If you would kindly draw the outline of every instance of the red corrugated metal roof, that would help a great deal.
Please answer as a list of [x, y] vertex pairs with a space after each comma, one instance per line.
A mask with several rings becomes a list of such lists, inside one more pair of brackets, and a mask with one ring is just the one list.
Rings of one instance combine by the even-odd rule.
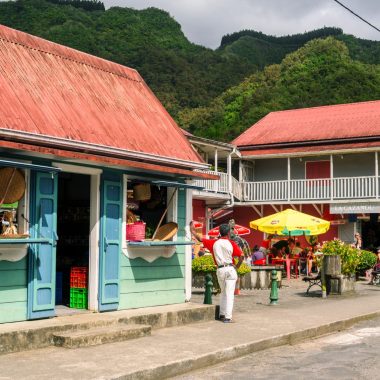
[[273, 112], [269, 114], [239, 136], [232, 143], [239, 147], [249, 145], [256, 145], [291, 142], [302, 142], [320, 140], [342, 139], [372, 136], [380, 136], [380, 101], [365, 102], [310, 108]]
[[0, 152], [2, 152], [1, 148], [12, 149], [12, 151], [17, 153], [24, 152], [36, 153], [40, 156], [54, 160], [57, 158], [65, 158], [81, 162], [92, 163], [95, 165], [110, 166], [129, 168], [145, 171], [149, 171], [162, 172], [171, 175], [186, 177], [207, 179], [214, 180], [219, 180], [220, 176], [206, 173], [208, 172], [189, 170], [181, 168], [164, 166], [157, 164], [110, 157], [83, 153], [38, 146], [0, 140]]
[[203, 161], [193, 149], [180, 129], [135, 70], [2, 26], [0, 26], [0, 128], [27, 132], [133, 151], [145, 153], [187, 161], [189, 167], [191, 162], [199, 163]]

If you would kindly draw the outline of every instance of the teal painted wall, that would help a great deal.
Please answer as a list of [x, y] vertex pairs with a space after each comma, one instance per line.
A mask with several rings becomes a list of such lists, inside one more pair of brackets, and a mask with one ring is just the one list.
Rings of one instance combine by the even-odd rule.
[[21, 260], [16, 262], [0, 261], [0, 323], [20, 321], [27, 319], [27, 256]]
[[[179, 303], [185, 303], [185, 246], [178, 246], [176, 252], [170, 259], [160, 257], [151, 263], [140, 258], [130, 259], [123, 255], [121, 259], [120, 278], [120, 298], [119, 309], [127, 309]], [[185, 236], [186, 210], [186, 191], [178, 188], [178, 219], [177, 221], [179, 229], [177, 235], [179, 240], [183, 240]]]

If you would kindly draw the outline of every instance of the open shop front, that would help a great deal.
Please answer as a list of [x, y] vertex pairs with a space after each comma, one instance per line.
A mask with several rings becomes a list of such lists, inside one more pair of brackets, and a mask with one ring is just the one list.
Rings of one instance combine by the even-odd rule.
[[[56, 253], [56, 305], [60, 305], [76, 309], [87, 309], [88, 305], [88, 278], [90, 243], [90, 176], [76, 173], [62, 172], [58, 177], [57, 233], [59, 238], [57, 242]], [[56, 306], [56, 310], [57, 314], [65, 312], [65, 307]]]
[[191, 249], [192, 241], [186, 234], [186, 228], [191, 218], [191, 185], [176, 182], [155, 180], [145, 182], [138, 178], [132, 179], [128, 178], [127, 187], [125, 238], [126, 244], [123, 250], [124, 255], [121, 262], [120, 309], [144, 307], [178, 303], [183, 303], [191, 297]]
[[[27, 162], [4, 159], [0, 159], [0, 302], [0, 323], [19, 321], [43, 316], [40, 311], [45, 308], [54, 309], [54, 281], [51, 268], [55, 264], [54, 247], [56, 240], [54, 225], [55, 220], [54, 195], [53, 189], [56, 178], [56, 173], [59, 169], [41, 165], [35, 165]], [[39, 265], [45, 263], [45, 257], [47, 265]]]

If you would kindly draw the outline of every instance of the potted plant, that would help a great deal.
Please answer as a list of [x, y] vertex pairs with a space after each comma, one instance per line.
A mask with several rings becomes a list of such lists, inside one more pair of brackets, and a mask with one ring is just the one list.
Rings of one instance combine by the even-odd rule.
[[[332, 292], [342, 293], [347, 291], [351, 291], [355, 289], [356, 271], [360, 262], [360, 250], [356, 249], [349, 245], [338, 239], [331, 240], [333, 241], [324, 242], [322, 249], [324, 257], [324, 263], [325, 273], [327, 276], [327, 289], [330, 287]], [[330, 256], [334, 256], [340, 259], [341, 270], [340, 268], [341, 275], [332, 269], [326, 271], [326, 258]], [[339, 285], [334, 283], [339, 280]], [[335, 268], [337, 268], [336, 264]]]
[[359, 278], [359, 276], [365, 276], [366, 271], [371, 268], [375, 265], [377, 261], [377, 257], [376, 256], [373, 252], [364, 250], [360, 250], [359, 261], [359, 265], [357, 266], [356, 273], [356, 277]]

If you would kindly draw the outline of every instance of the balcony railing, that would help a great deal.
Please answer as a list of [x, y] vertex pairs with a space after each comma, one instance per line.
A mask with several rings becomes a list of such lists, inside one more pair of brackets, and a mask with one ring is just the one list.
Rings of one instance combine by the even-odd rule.
[[238, 200], [242, 200], [242, 187], [240, 182], [233, 177], [232, 178], [232, 193], [236, 199], [237, 198]]
[[377, 180], [375, 176], [368, 176], [366, 177], [350, 177], [327, 179], [293, 180], [254, 182], [247, 182], [241, 183], [242, 189], [242, 201], [249, 202], [284, 201], [310, 201], [333, 200], [358, 199], [379, 199]]
[[203, 171], [201, 172], [210, 174], [217, 175], [221, 178], [218, 180], [206, 180], [200, 179], [196, 180], [194, 184], [197, 186], [202, 186], [204, 189], [204, 191], [218, 193], [228, 194], [228, 177], [227, 173], [212, 171]]

